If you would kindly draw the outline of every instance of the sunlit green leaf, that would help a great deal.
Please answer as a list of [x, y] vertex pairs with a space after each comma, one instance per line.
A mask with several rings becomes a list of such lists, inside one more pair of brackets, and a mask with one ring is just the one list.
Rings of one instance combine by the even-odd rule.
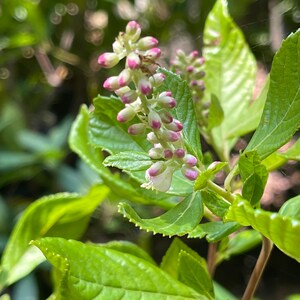
[[278, 153], [279, 156], [286, 160], [295, 160], [300, 161], [300, 139], [298, 139], [296, 143], [290, 148], [285, 152], [281, 153]]
[[246, 151], [256, 150], [262, 159], [266, 157], [290, 140], [292, 136], [299, 127], [300, 123], [300, 103], [299, 80], [300, 72], [299, 68], [300, 62], [300, 29], [296, 33], [292, 34], [283, 42], [281, 47], [274, 58], [270, 75], [270, 86], [263, 114], [258, 128], [247, 146]]
[[225, 215], [226, 220], [239, 222], [242, 226], [252, 226], [256, 230], [269, 239], [282, 251], [289, 256], [300, 262], [300, 254], [299, 249], [294, 245], [300, 245], [300, 223], [299, 219], [294, 218], [287, 216], [282, 216], [281, 214], [268, 212], [261, 209], [253, 209], [248, 201], [241, 199], [237, 199], [230, 207], [226, 216]]
[[294, 218], [300, 221], [300, 196], [296, 196], [296, 197], [290, 199], [283, 204], [279, 211], [279, 214], [293, 218]]
[[224, 113], [219, 101], [217, 97], [213, 94], [211, 97], [211, 102], [209, 110], [208, 120], [208, 130], [210, 130], [215, 127], [219, 126], [222, 122], [224, 118]]
[[216, 193], [212, 191], [206, 189], [201, 191], [201, 196], [203, 200], [206, 207], [213, 213], [217, 216], [221, 217], [222, 218], [226, 213], [230, 205], [229, 203], [224, 200], [221, 196]]
[[59, 238], [46, 238], [33, 242], [44, 254], [47, 258], [62, 274], [62, 279], [61, 284], [58, 288], [57, 295], [61, 299], [89, 299], [114, 300], [121, 299], [125, 300], [140, 299], [150, 300], [155, 299], [167, 300], [202, 299], [207, 299], [206, 297], [173, 278], [169, 275], [151, 263], [128, 253], [124, 253], [108, 248], [83, 244], [79, 242], [70, 240], [69, 241]]

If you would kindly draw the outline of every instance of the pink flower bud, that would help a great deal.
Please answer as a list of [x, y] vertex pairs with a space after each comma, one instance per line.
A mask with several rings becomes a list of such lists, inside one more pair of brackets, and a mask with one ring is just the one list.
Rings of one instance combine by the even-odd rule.
[[188, 179], [192, 181], [196, 180], [196, 179], [198, 176], [198, 171], [196, 169], [184, 166], [183, 166], [181, 170], [182, 174]]
[[189, 167], [193, 167], [196, 166], [197, 162], [197, 161], [196, 157], [190, 154], [186, 154], [183, 159], [184, 163]]
[[172, 97], [172, 92], [170, 91], [166, 91], [162, 92], [160, 95], [159, 93], [159, 97], [166, 97], [164, 96]]
[[166, 128], [174, 131], [177, 132], [181, 131], [183, 129], [183, 125], [179, 120], [173, 119], [173, 121], [171, 123], [167, 124], [166, 123]]
[[163, 161], [157, 161], [159, 162], [155, 162], [147, 171], [148, 175], [152, 177], [155, 176], [156, 176], [162, 173], [166, 168], [165, 162]]
[[148, 115], [148, 122], [150, 127], [156, 130], [160, 129], [161, 127], [161, 120], [159, 114], [152, 110], [151, 110], [149, 114]]
[[173, 120], [173, 118], [171, 114], [166, 110], [161, 110], [159, 113], [161, 119], [163, 123], [168, 124], [172, 122]]
[[128, 106], [127, 106], [118, 113], [117, 117], [117, 121], [124, 123], [129, 121], [133, 119], [135, 117], [136, 113], [132, 107]]
[[134, 135], [139, 135], [144, 133], [146, 129], [146, 125], [143, 123], [136, 123], [138, 124], [134, 124], [130, 126], [129, 125], [128, 132], [129, 134]]
[[172, 95], [171, 92], [165, 92], [160, 94], [157, 100], [159, 104], [163, 107], [167, 108], [171, 108], [175, 107], [177, 103], [175, 99], [168, 95]]
[[146, 57], [154, 60], [158, 59], [161, 55], [161, 50], [158, 48], [152, 48], [146, 52], [145, 55]]
[[205, 63], [205, 59], [202, 57], [198, 57], [200, 58], [197, 58], [194, 64], [195, 67], [199, 67], [203, 65]]
[[185, 155], [185, 150], [181, 148], [179, 148], [175, 150], [175, 156], [178, 158], [183, 158]]
[[112, 91], [116, 90], [120, 88], [118, 81], [118, 76], [113, 76], [108, 78], [107, 78], [103, 84], [103, 87], [108, 90], [111, 91]]
[[155, 74], [149, 78], [150, 82], [152, 85], [153, 86], [157, 87], [161, 85], [165, 79], [165, 75], [162, 73], [157, 73]]
[[162, 138], [167, 141], [170, 142], [175, 142], [179, 140], [181, 136], [180, 133], [179, 133], [169, 130], [165, 129], [167, 130], [163, 130], [162, 134]]
[[196, 51], [192, 51], [189, 55], [189, 58], [194, 59], [192, 58], [197, 58], [199, 54], [199, 52], [195, 50]]
[[108, 52], [107, 53], [103, 53], [103, 54], [99, 56], [98, 61], [98, 63], [102, 66], [100, 67], [107, 68], [111, 68], [117, 64], [118, 64], [119, 60], [119, 58], [117, 54]]
[[157, 46], [158, 44], [158, 40], [156, 38], [149, 36], [148, 36], [140, 39], [137, 44], [138, 49], [142, 51], [145, 51]]
[[136, 91], [135, 90], [131, 90], [127, 92], [122, 95], [121, 96], [121, 100], [124, 104], [128, 104], [132, 103], [137, 100], [137, 98], [138, 96]]
[[149, 157], [153, 159], [159, 159], [163, 157], [163, 149], [161, 148], [151, 148], [148, 153]]
[[128, 85], [131, 81], [131, 73], [129, 69], [125, 69], [119, 74], [118, 79], [118, 83], [120, 87], [123, 87]]
[[133, 42], [135, 42], [139, 39], [141, 32], [141, 28], [140, 24], [139, 24], [135, 21], [131, 21], [127, 24], [126, 29], [126, 34], [131, 38], [129, 39]]
[[152, 87], [150, 82], [146, 76], [142, 76], [139, 81], [138, 84], [138, 88], [140, 92], [144, 95], [148, 95], [151, 94], [152, 90]]
[[173, 151], [170, 149], [165, 149], [164, 152], [164, 158], [167, 159], [171, 159], [173, 156]]
[[134, 70], [138, 69], [140, 67], [141, 63], [141, 61], [139, 55], [133, 52], [132, 52], [128, 54], [126, 61], [126, 66], [131, 69]]
[[154, 132], [149, 132], [147, 135], [147, 140], [153, 144], [155, 144], [159, 143], [158, 139], [155, 134]]
[[190, 67], [189, 65], [186, 69], [187, 72], [192, 73], [194, 71], [194, 67], [190, 65]]
[[176, 52], [176, 56], [180, 59], [185, 59], [186, 55], [183, 50], [179, 49], [177, 49]]

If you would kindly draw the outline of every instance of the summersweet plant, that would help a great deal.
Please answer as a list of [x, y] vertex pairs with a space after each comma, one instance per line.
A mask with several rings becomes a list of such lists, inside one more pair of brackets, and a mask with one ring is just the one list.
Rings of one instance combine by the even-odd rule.
[[[261, 251], [243, 296], [243, 300], [252, 299], [274, 244], [287, 255], [300, 262], [300, 196], [288, 199], [277, 213], [264, 210], [260, 206], [269, 172], [291, 160], [300, 160], [300, 140], [284, 151], [277, 151], [292, 139], [300, 124], [300, 31], [290, 34], [275, 55], [269, 76], [259, 96], [253, 100], [256, 71], [256, 63], [240, 31], [228, 14], [226, 1], [218, 0], [206, 20], [202, 55], [197, 52], [186, 53], [178, 49], [169, 69], [160, 67], [161, 52], [156, 37], [142, 36], [142, 29], [138, 22], [131, 20], [112, 44], [112, 49], [100, 55], [98, 61], [103, 70], [120, 70], [105, 80], [102, 87], [111, 93], [110, 97], [98, 96], [90, 109], [83, 105], [72, 127], [68, 143], [73, 151], [101, 177], [103, 183], [93, 186], [86, 195], [63, 193], [47, 196], [30, 205], [17, 223], [4, 251], [1, 264], [0, 285], [3, 290], [28, 274], [42, 262], [48, 260], [53, 266], [53, 293], [48, 299], [236, 299], [213, 280], [214, 269], [225, 260], [262, 243]], [[142, 230], [170, 237], [186, 236], [192, 239], [206, 239], [209, 244], [207, 261], [176, 237], [159, 265], [143, 249], [132, 243], [116, 240], [105, 244], [85, 243], [78, 241], [86, 229], [90, 216], [104, 199], [111, 193], [120, 200], [118, 209], [123, 216]], [[165, 210], [160, 216], [145, 219], [135, 210], [133, 204], [156, 206]], [[231, 156], [234, 146], [240, 137], [255, 131], [246, 147], [232, 161]], [[203, 154], [200, 139], [211, 149]], [[224, 179], [222, 184], [216, 184], [215, 177], [222, 174]], [[112, 167], [121, 171], [112, 172]]]

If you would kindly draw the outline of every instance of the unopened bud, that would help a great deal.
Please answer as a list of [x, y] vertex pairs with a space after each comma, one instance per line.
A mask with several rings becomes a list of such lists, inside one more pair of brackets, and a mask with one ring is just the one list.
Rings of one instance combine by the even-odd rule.
[[156, 48], [152, 48], [145, 53], [145, 55], [146, 57], [154, 60], [158, 59], [161, 55], [161, 49], [154, 47]]
[[196, 51], [192, 51], [189, 55], [188, 57], [192, 59], [197, 58], [199, 54], [199, 52], [195, 50]]
[[119, 54], [121, 54], [122, 53], [124, 49], [120, 42], [117, 40], [112, 44], [112, 46], [114, 53]]
[[170, 149], [165, 149], [164, 152], [164, 158], [167, 159], [171, 159], [173, 156], [173, 151]]
[[165, 75], [162, 73], [157, 73], [155, 74], [149, 78], [150, 82], [154, 87], [158, 87], [162, 84], [165, 79]]
[[155, 144], [159, 143], [158, 139], [155, 134], [154, 132], [149, 132], [147, 135], [147, 140], [153, 144]]
[[106, 68], [111, 68], [115, 66], [119, 62], [119, 58], [117, 54], [110, 52], [106, 52], [108, 53], [103, 53], [103, 54], [99, 56], [98, 61], [101, 67]]
[[138, 96], [136, 91], [135, 90], [131, 90], [127, 92], [122, 95], [121, 96], [121, 100], [124, 104], [128, 104], [132, 103], [136, 100]]
[[181, 169], [182, 174], [188, 179], [192, 181], [196, 180], [196, 177], [197, 179], [199, 173], [198, 172], [196, 169], [184, 166]]
[[178, 158], [183, 158], [185, 155], [185, 150], [181, 148], [179, 148], [175, 150], [175, 156]]
[[169, 142], [175, 142], [179, 140], [181, 136], [180, 133], [175, 132], [171, 130], [166, 130], [168, 129], [164, 130], [163, 129], [162, 135], [163, 139]]
[[127, 106], [118, 113], [117, 117], [117, 121], [124, 123], [129, 121], [133, 119], [135, 117], [136, 113], [131, 106]]
[[131, 81], [131, 73], [129, 69], [125, 69], [119, 74], [118, 79], [118, 83], [120, 87], [123, 87], [128, 85]]
[[175, 99], [172, 97], [167, 95], [171, 95], [171, 92], [166, 92], [161, 94], [160, 94], [157, 100], [159, 104], [163, 107], [167, 108], [171, 108], [175, 107], [177, 103]]
[[157, 161], [159, 162], [155, 162], [147, 171], [148, 175], [152, 177], [156, 176], [160, 174], [166, 169], [166, 165], [164, 161]]
[[150, 82], [146, 76], [142, 76], [144, 77], [141, 77], [138, 83], [138, 88], [140, 92], [144, 95], [148, 95], [151, 94], [152, 90], [152, 87]]
[[192, 167], [196, 166], [197, 162], [197, 161], [196, 157], [190, 154], [186, 154], [183, 159], [184, 162], [187, 166]]
[[178, 132], [182, 130], [183, 129], [183, 125], [179, 120], [173, 119], [173, 121], [171, 122], [172, 123], [166, 124], [167, 129], [174, 130], [172, 131]]
[[149, 36], [145, 37], [144, 37], [139, 40], [137, 46], [139, 50], [144, 51], [145, 51], [157, 46], [158, 44], [158, 40], [156, 38]]
[[129, 134], [134, 135], [139, 135], [144, 133], [146, 129], [146, 125], [143, 123], [136, 123], [138, 124], [134, 124], [130, 126], [129, 125], [128, 132]]
[[159, 159], [163, 157], [163, 149], [161, 148], [151, 148], [148, 153], [149, 157], [153, 159]]
[[173, 120], [173, 118], [171, 114], [166, 110], [161, 110], [159, 113], [161, 119], [163, 123], [168, 124], [172, 122]]
[[112, 91], [116, 90], [120, 88], [118, 81], [118, 76], [113, 76], [108, 78], [107, 78], [103, 84], [103, 87], [108, 90], [111, 91]]
[[141, 28], [140, 24], [139, 24], [135, 21], [131, 21], [127, 24], [126, 29], [126, 33], [130, 38], [132, 42], [136, 42], [139, 38], [141, 33]]
[[190, 67], [189, 65], [186, 69], [187, 72], [192, 73], [194, 71], [194, 67], [190, 65]]
[[128, 54], [126, 61], [126, 66], [131, 69], [134, 70], [138, 69], [140, 67], [141, 63], [141, 61], [139, 55], [133, 52], [132, 52]]
[[161, 128], [161, 120], [159, 114], [152, 110], [151, 110], [149, 114], [148, 115], [148, 122], [150, 127], [156, 130]]

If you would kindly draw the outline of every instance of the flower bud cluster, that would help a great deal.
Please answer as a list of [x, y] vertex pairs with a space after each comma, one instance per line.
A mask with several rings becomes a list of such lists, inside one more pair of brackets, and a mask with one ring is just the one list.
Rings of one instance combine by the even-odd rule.
[[174, 171], [180, 170], [184, 176], [190, 180], [194, 180], [198, 177], [197, 163], [197, 159], [186, 151], [181, 132], [183, 129], [183, 124], [178, 120], [173, 117], [171, 111], [177, 104], [175, 99], [170, 91], [159, 92], [157, 88], [163, 83], [165, 76], [163, 73], [155, 72], [158, 64], [157, 61], [161, 55], [161, 50], [157, 48], [158, 42], [154, 37], [140, 37], [141, 33], [141, 27], [136, 21], [131, 21], [127, 24], [125, 32], [121, 32], [113, 44], [113, 52], [105, 53], [99, 56], [98, 63], [104, 68], [110, 68], [116, 65], [120, 60], [125, 59], [125, 67], [118, 76], [114, 76], [110, 77], [104, 82], [103, 87], [119, 96], [125, 107], [116, 115], [119, 122], [127, 122], [132, 121], [128, 129], [128, 134], [135, 135], [147, 134], [147, 140], [153, 145], [149, 152], [149, 156], [155, 161], [146, 172], [146, 178], [148, 182], [142, 185], [143, 187], [156, 189], [162, 191], [166, 191], [170, 188]]

